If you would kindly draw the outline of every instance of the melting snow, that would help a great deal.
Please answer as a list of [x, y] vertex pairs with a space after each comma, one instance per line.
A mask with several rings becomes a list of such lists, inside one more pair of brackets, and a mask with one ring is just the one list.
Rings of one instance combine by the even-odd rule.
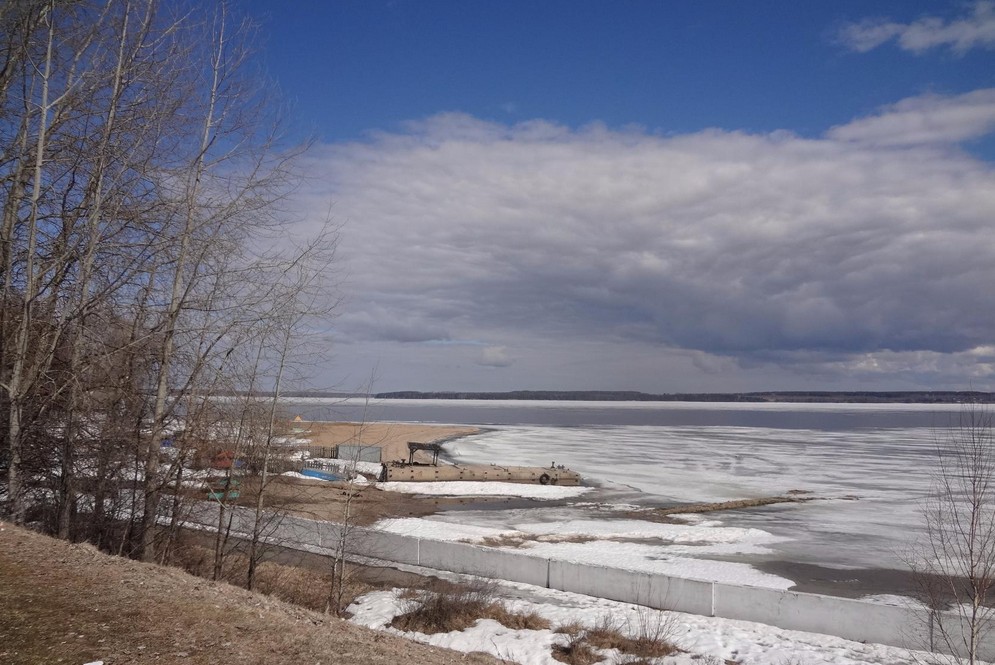
[[[864, 644], [830, 636], [781, 629], [757, 623], [653, 610], [628, 604], [569, 593], [518, 585], [501, 584], [498, 593], [504, 605], [513, 612], [536, 612], [552, 623], [552, 630], [512, 630], [492, 620], [481, 620], [465, 631], [430, 635], [400, 631], [389, 626], [392, 619], [407, 609], [397, 590], [372, 592], [357, 599], [348, 609], [354, 623], [400, 635], [421, 642], [465, 652], [482, 651], [508, 661], [532, 665], [558, 665], [551, 652], [553, 644], [567, 644], [570, 636], [554, 632], [556, 627], [576, 622], [586, 627], [596, 626], [605, 617], [611, 617], [623, 632], [635, 635], [657, 629], [684, 652], [655, 660], [662, 665], [697, 665], [732, 660], [743, 665], [769, 665], [773, 663], [790, 663], [800, 665], [891, 665], [895, 663], [928, 662], [928, 654], [878, 644]], [[616, 650], [601, 651], [602, 662], [622, 662]], [[519, 595], [528, 588], [529, 599], [508, 597]]]
[[378, 488], [389, 491], [428, 495], [459, 496], [506, 496], [537, 499], [560, 499], [577, 497], [591, 490], [587, 487], [575, 487], [498, 482], [468, 481], [439, 481], [435, 482], [387, 482], [378, 484]]

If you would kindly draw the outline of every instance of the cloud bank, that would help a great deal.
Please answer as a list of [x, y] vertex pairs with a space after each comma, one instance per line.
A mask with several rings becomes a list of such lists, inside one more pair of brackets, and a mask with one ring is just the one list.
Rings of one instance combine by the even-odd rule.
[[[335, 200], [334, 215], [346, 223], [340, 249], [349, 277], [350, 304], [338, 322], [338, 337], [356, 345], [376, 343], [379, 350], [420, 345], [438, 373], [456, 366], [516, 372], [511, 387], [631, 387], [660, 390], [689, 388], [674, 372], [727, 373], [733, 369], [775, 367], [804, 376], [811, 386], [838, 379], [901, 379], [903, 385], [949, 381], [981, 387], [992, 382], [995, 317], [995, 175], [990, 165], [960, 150], [957, 143], [989, 133], [995, 125], [995, 89], [953, 97], [926, 96], [908, 99], [809, 139], [786, 132], [760, 134], [715, 130], [672, 136], [593, 125], [577, 130], [538, 120], [508, 126], [459, 114], [443, 114], [410, 124], [403, 133], [379, 133], [366, 142], [322, 147], [314, 157], [313, 201]], [[681, 359], [656, 367], [647, 359], [655, 353]], [[640, 377], [638, 385], [624, 384], [624, 373]], [[405, 354], [397, 352], [390, 361], [404, 364]]]
[[894, 39], [901, 49], [919, 54], [936, 47], [948, 47], [957, 54], [962, 54], [973, 48], [995, 48], [995, 2], [984, 0], [976, 2], [968, 16], [948, 22], [936, 17], [925, 17], [911, 23], [900, 23], [881, 18], [867, 19], [844, 27], [839, 34], [841, 42], [852, 50], [863, 53], [870, 51]]

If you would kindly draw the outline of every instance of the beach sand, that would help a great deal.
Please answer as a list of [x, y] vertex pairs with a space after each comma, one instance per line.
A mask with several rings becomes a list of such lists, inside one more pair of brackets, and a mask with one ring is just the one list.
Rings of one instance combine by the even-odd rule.
[[[311, 440], [312, 445], [326, 447], [344, 444], [368, 447], [380, 447], [382, 451], [381, 457], [383, 461], [407, 460], [409, 455], [407, 442], [432, 443], [439, 443], [466, 436], [478, 435], [482, 430], [474, 427], [420, 424], [412, 423], [356, 423], [305, 421], [292, 423], [292, 428], [304, 430], [297, 435]], [[425, 457], [428, 453], [419, 453], [418, 461], [428, 461]]]
[[[348, 504], [351, 520], [357, 524], [371, 524], [386, 517], [419, 517], [449, 509], [493, 507], [518, 505], [523, 501], [516, 497], [424, 497], [401, 493], [381, 491], [373, 485], [361, 488], [343, 483], [277, 477], [267, 490], [267, 506], [284, 510], [313, 519], [340, 521]], [[481, 433], [482, 429], [474, 427], [410, 423], [356, 423], [313, 421], [293, 421], [288, 426], [295, 437], [308, 439], [312, 447], [331, 447], [343, 444], [382, 448], [381, 460], [388, 461], [409, 459], [408, 442], [439, 443]], [[416, 461], [429, 462], [432, 453], [421, 451], [416, 454]]]

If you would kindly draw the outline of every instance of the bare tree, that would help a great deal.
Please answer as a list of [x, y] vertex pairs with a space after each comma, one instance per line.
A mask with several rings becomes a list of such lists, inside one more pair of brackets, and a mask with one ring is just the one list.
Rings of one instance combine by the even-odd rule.
[[[317, 257], [330, 263], [333, 232], [302, 248], [269, 249], [285, 245], [287, 216], [279, 203], [295, 183], [294, 160], [308, 145], [286, 145], [281, 136], [282, 117], [249, 62], [253, 26], [235, 17], [225, 2], [173, 4], [154, 0], [20, 0], [0, 4], [0, 434], [3, 508], [16, 522], [40, 518], [60, 537], [89, 537], [120, 552], [151, 559], [163, 534], [163, 557], [178, 526], [187, 466], [196, 450], [226, 436], [237, 451], [273, 444], [275, 408], [269, 409], [268, 434], [261, 435], [247, 422], [261, 405], [249, 398], [223, 413], [209, 396], [219, 391], [253, 393], [258, 383], [281, 384], [283, 362], [290, 366], [304, 318], [329, 311], [304, 295], [318, 291], [326, 268], [315, 269]], [[260, 360], [279, 370], [269, 375], [245, 373], [247, 350], [256, 339], [266, 340]], [[291, 299], [292, 274], [306, 263], [308, 280]], [[162, 442], [171, 436], [182, 450], [175, 456], [161, 455]], [[288, 302], [295, 301], [299, 318], [284, 327]], [[165, 532], [156, 525], [167, 514], [172, 516]], [[232, 422], [243, 425], [222, 435]]]
[[[104, 361], [90, 343], [106, 330], [107, 321], [93, 315], [112, 313], [121, 302], [117, 298], [134, 284], [151, 252], [140, 231], [156, 197], [149, 166], [162, 152], [160, 142], [163, 121], [172, 115], [174, 96], [158, 77], [173, 51], [158, 38], [160, 49], [149, 49], [156, 4], [155, 0], [88, 1], [75, 3], [19, 2], [4, 7], [28, 8], [27, 18], [11, 23], [25, 31], [10, 38], [0, 91], [0, 183], [4, 191], [2, 231], [2, 300], [0, 378], [4, 400], [4, 445], [8, 451], [9, 512], [16, 521], [25, 519], [25, 461], [45, 470], [57, 466], [57, 531], [66, 537], [75, 500], [76, 447], [100, 439], [80, 428], [94, 387], [88, 384], [93, 369]], [[29, 450], [33, 438], [47, 439], [57, 430], [60, 439]], [[59, 454], [46, 460], [52, 448]]]
[[370, 543], [359, 523], [363, 516], [358, 508], [362, 494], [371, 490], [372, 485], [364, 483], [356, 483], [360, 478], [357, 469], [366, 447], [378, 447], [382, 441], [370, 442], [366, 435], [369, 418], [370, 396], [373, 390], [376, 374], [374, 369], [367, 384], [361, 392], [365, 395], [362, 416], [350, 441], [352, 452], [346, 478], [348, 485], [343, 491], [344, 499], [341, 503], [338, 528], [338, 538], [333, 550], [332, 561], [332, 577], [325, 610], [340, 616], [346, 608], [346, 590], [350, 580], [348, 562], [359, 554], [370, 555]]
[[255, 573], [259, 561], [263, 527], [266, 521], [265, 509], [265, 493], [269, 479], [269, 465], [273, 450], [279, 405], [288, 372], [300, 368], [309, 351], [308, 322], [328, 316], [336, 303], [327, 293], [329, 272], [335, 249], [335, 230], [327, 226], [308, 243], [295, 251], [286, 263], [274, 262], [278, 275], [270, 282], [283, 285], [274, 294], [273, 306], [268, 317], [271, 327], [272, 386], [266, 430], [260, 453], [261, 465], [253, 528], [248, 555], [247, 588], [251, 590], [255, 582]]
[[924, 602], [929, 609], [932, 649], [965, 658], [972, 664], [981, 660], [981, 649], [991, 634], [995, 617], [995, 596], [991, 593], [995, 585], [995, 442], [993, 438], [993, 414], [987, 406], [970, 404], [961, 411], [958, 423], [938, 438], [936, 467], [931, 491], [923, 507], [925, 538], [915, 548], [910, 563]]

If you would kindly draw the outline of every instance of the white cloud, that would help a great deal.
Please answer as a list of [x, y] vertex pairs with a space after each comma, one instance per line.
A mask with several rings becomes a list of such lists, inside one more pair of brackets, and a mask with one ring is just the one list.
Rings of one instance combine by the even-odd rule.
[[995, 2], [988, 0], [980, 0], [974, 4], [970, 14], [964, 18], [948, 21], [935, 17], [925, 17], [910, 23], [900, 23], [882, 19], [869, 19], [845, 26], [840, 32], [840, 40], [851, 49], [863, 53], [878, 47], [895, 38], [900, 48], [917, 54], [936, 47], [949, 46], [955, 53], [962, 54], [973, 48], [995, 48]]
[[[347, 221], [339, 251], [350, 277], [351, 297], [338, 323], [348, 334], [351, 354], [363, 343], [375, 344], [385, 372], [389, 361], [450, 377], [449, 387], [472, 388], [473, 367], [511, 363], [505, 348], [515, 349], [514, 370], [500, 373], [518, 387], [633, 387], [623, 379], [636, 376], [645, 389], [687, 389], [674, 372], [707, 374], [732, 362], [739, 368], [780, 367], [830, 383], [834, 376], [949, 378], [987, 372], [971, 350], [991, 344], [995, 323], [995, 251], [995, 174], [990, 166], [949, 145], [991, 129], [993, 91], [985, 90], [956, 97], [915, 97], [810, 140], [782, 132], [760, 135], [714, 130], [669, 137], [593, 126], [576, 131], [541, 120], [507, 126], [453, 113], [413, 123], [405, 134], [383, 134], [368, 143], [326, 146], [315, 155], [312, 171], [328, 184], [312, 197], [334, 197], [336, 215]], [[426, 349], [425, 340], [483, 340], [486, 349], [446, 344]]]
[[984, 89], [953, 97], [926, 95], [910, 98], [885, 108], [875, 116], [858, 119], [846, 125], [832, 128], [827, 135], [831, 138], [846, 141], [858, 141], [874, 145], [891, 146], [958, 142], [986, 135], [995, 129], [995, 89]]

